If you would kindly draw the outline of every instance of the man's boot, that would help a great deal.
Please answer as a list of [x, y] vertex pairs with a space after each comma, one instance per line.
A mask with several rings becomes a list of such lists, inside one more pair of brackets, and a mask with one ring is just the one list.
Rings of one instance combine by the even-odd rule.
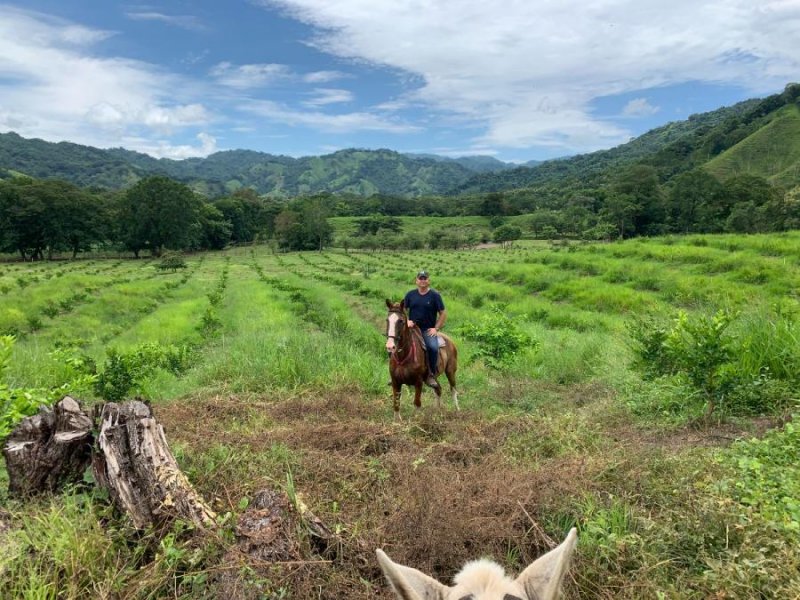
[[428, 372], [426, 379], [426, 384], [430, 386], [435, 388], [439, 385], [429, 365]]

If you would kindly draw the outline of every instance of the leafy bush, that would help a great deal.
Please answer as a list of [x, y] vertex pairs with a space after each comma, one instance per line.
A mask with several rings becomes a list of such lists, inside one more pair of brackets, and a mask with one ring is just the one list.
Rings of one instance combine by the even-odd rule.
[[214, 334], [218, 329], [222, 327], [222, 323], [216, 312], [212, 306], [208, 306], [205, 311], [202, 317], [201, 322], [198, 327], [198, 329], [203, 335], [207, 337]]
[[187, 268], [187, 264], [182, 256], [177, 254], [170, 254], [172, 255], [167, 255], [155, 266], [162, 271], [170, 270], [175, 273], [178, 270]]
[[493, 306], [477, 323], [469, 323], [463, 326], [460, 330], [464, 337], [477, 343], [478, 348], [473, 357], [480, 357], [490, 366], [500, 370], [510, 364], [522, 349], [535, 346], [537, 342], [533, 341], [529, 336], [519, 329], [518, 325], [497, 306]]
[[123, 353], [113, 348], [107, 350], [107, 358], [102, 372], [96, 381], [95, 388], [96, 393], [108, 401], [118, 401], [124, 399], [129, 393], [134, 392], [158, 369], [163, 369], [177, 375], [185, 371], [190, 365], [192, 357], [192, 351], [188, 346], [161, 345], [157, 343], [147, 343], [141, 345], [129, 352]]
[[35, 414], [42, 405], [50, 405], [57, 401], [65, 395], [78, 392], [86, 389], [94, 383], [95, 376], [87, 371], [82, 360], [71, 355], [61, 354], [53, 357], [65, 362], [68, 367], [65, 372], [66, 381], [60, 385], [47, 389], [42, 388], [34, 389], [11, 388], [6, 384], [4, 377], [15, 341], [14, 336], [0, 336], [0, 440], [4, 439], [18, 422], [25, 417]]
[[651, 319], [639, 320], [629, 327], [633, 342], [634, 364], [649, 379], [665, 376], [674, 376], [705, 401], [708, 415], [719, 405], [730, 414], [760, 413], [785, 408], [798, 377], [797, 366], [800, 362], [800, 355], [797, 350], [794, 321], [777, 313], [761, 319], [750, 319], [736, 331], [732, 326], [737, 317], [727, 311], [719, 311], [712, 316], [703, 315], [691, 317], [682, 311], [671, 322], [666, 323]]

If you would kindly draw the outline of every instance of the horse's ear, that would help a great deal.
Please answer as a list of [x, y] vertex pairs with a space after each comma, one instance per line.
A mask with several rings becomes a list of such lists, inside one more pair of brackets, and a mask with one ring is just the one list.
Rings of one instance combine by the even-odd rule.
[[398, 597], [403, 600], [441, 600], [446, 597], [450, 588], [442, 584], [418, 570], [395, 563], [384, 553], [379, 549], [376, 551], [381, 569]]
[[386, 303], [387, 308], [391, 309], [392, 308], [392, 304], [391, 300], [387, 298], [385, 301]]
[[405, 310], [405, 307], [404, 300], [405, 299], [401, 300], [399, 306], [401, 310]]
[[543, 600], [554, 600], [558, 597], [560, 587], [569, 567], [570, 560], [574, 552], [577, 541], [576, 529], [572, 528], [564, 542], [557, 547], [538, 559], [526, 568], [519, 576], [516, 581], [526, 592], [528, 598], [535, 598]]

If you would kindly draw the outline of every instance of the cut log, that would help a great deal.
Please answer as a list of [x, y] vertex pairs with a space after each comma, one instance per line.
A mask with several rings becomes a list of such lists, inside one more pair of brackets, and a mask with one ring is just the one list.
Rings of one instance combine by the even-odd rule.
[[94, 453], [92, 464], [95, 478], [99, 486], [108, 489], [113, 500], [121, 510], [129, 515], [135, 527], [143, 529], [153, 524], [162, 524], [174, 518], [179, 518], [190, 522], [201, 528], [213, 527], [217, 516], [195, 490], [179, 468], [168, 446], [162, 426], [156, 421], [149, 406], [139, 401], [131, 401], [123, 404], [109, 403], [103, 406], [98, 437], [98, 451]]
[[92, 420], [81, 408], [79, 403], [71, 397], [66, 396], [52, 408], [42, 407], [37, 415], [24, 419], [8, 437], [3, 447], [9, 479], [9, 494], [13, 496], [26, 496], [43, 492], [56, 492], [62, 485], [81, 481], [85, 470], [90, 464], [93, 440]]

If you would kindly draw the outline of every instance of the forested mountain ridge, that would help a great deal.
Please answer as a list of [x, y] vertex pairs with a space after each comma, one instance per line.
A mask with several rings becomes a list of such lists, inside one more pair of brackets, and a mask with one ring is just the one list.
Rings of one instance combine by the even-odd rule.
[[25, 139], [13, 132], [0, 135], [0, 171], [15, 171], [39, 179], [62, 179], [83, 187], [123, 189], [150, 175], [164, 175], [186, 184], [209, 197], [224, 196], [242, 188], [251, 188], [260, 194], [278, 197], [290, 197], [321, 192], [346, 193], [368, 196], [376, 193], [411, 197], [440, 194], [464, 182], [479, 169], [466, 167], [458, 161], [409, 156], [389, 150], [342, 150], [329, 155], [295, 158], [245, 150], [220, 151], [205, 158], [193, 158], [182, 160], [156, 159], [148, 155], [119, 148], [104, 150], [67, 142], [52, 143], [37, 139]]
[[119, 148], [104, 150], [67, 142], [51, 143], [36, 139], [26, 139], [14, 133], [0, 134], [0, 175], [18, 173], [41, 179], [62, 179], [86, 188], [124, 189], [151, 175], [165, 175], [210, 198], [223, 197], [243, 188], [251, 188], [258, 194], [282, 199], [324, 192], [362, 196], [382, 195], [402, 197], [477, 194], [528, 189], [568, 194], [582, 189], [603, 187], [635, 164], [655, 168], [660, 183], [669, 185], [674, 177], [701, 167], [721, 180], [740, 174], [756, 175], [790, 190], [800, 184], [800, 84], [789, 84], [781, 94], [742, 102], [659, 127], [612, 149], [515, 168], [488, 156], [453, 159], [436, 156], [403, 154], [386, 149], [374, 150], [346, 149], [328, 155], [295, 158], [247, 150], [220, 151], [204, 158], [179, 160], [156, 159], [148, 155]]
[[[545, 162], [533, 167], [524, 167], [497, 173], [479, 174], [451, 191], [451, 195], [494, 192], [526, 188], [557, 187], [591, 187], [605, 184], [623, 169], [638, 164], [654, 166], [662, 183], [669, 181], [672, 177], [699, 167], [708, 167], [709, 171], [721, 177], [745, 173], [760, 176], [790, 188], [800, 184], [799, 160], [795, 157], [800, 151], [800, 118], [794, 118], [800, 93], [800, 84], [789, 84], [783, 92], [763, 99], [752, 99], [713, 111], [690, 116], [688, 120], [669, 123], [612, 149]], [[767, 158], [757, 161], [743, 158], [751, 155], [742, 148], [749, 148], [762, 155], [788, 150], [780, 177]]]

